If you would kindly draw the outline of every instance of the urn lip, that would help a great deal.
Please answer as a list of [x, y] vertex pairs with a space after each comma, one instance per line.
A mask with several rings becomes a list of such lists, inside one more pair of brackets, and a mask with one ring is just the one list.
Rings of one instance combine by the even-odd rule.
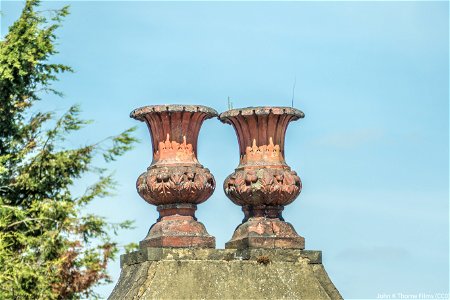
[[268, 115], [271, 113], [275, 115], [281, 115], [286, 114], [294, 116], [293, 120], [298, 120], [296, 119], [304, 118], [305, 114], [300, 110], [292, 107], [274, 106], [261, 106], [257, 107], [249, 107], [233, 109], [222, 112], [218, 117], [221, 122], [227, 123], [229, 117], [234, 117], [239, 115], [246, 116], [255, 114], [256, 115]]
[[207, 118], [212, 118], [218, 116], [218, 112], [212, 108], [206, 106], [200, 105], [194, 105], [172, 104], [163, 104], [159, 105], [152, 105], [140, 107], [135, 109], [130, 113], [130, 117], [140, 121], [144, 121], [144, 116], [149, 113], [172, 112], [190, 112], [194, 113], [196, 112], [205, 113]]

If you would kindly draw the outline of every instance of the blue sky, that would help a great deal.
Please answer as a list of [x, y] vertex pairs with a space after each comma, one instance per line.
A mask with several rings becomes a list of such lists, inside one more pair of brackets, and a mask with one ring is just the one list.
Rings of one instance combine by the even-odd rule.
[[[115, 222], [134, 218], [136, 229], [119, 234], [121, 244], [141, 241], [157, 217], [156, 209], [140, 199], [135, 190], [135, 181], [151, 162], [151, 144], [146, 126], [129, 118], [129, 111], [144, 105], [172, 103], [200, 104], [210, 106], [221, 112], [227, 109], [227, 97], [231, 98], [235, 107], [266, 105], [290, 105], [293, 84], [296, 77], [295, 106], [305, 112], [306, 118], [291, 124], [286, 135], [286, 161], [302, 178], [303, 190], [299, 198], [285, 209], [284, 216], [306, 240], [306, 249], [322, 249], [326, 270], [345, 298], [376, 298], [378, 294], [449, 293], [449, 73], [448, 2], [125, 2], [70, 2], [71, 12], [59, 34], [59, 52], [55, 60], [72, 66], [77, 72], [62, 76], [56, 87], [66, 94], [63, 100], [48, 96], [35, 109], [55, 110], [62, 113], [70, 104], [81, 103], [84, 117], [95, 121], [68, 143], [74, 146], [99, 140], [135, 125], [141, 142], [133, 151], [108, 167], [115, 172], [118, 183], [115, 197], [96, 201], [89, 209]], [[217, 188], [212, 197], [199, 207], [197, 216], [217, 240], [217, 247], [222, 249], [243, 217], [240, 208], [227, 199], [222, 190], [223, 179], [238, 165], [238, 147], [234, 129], [214, 119], [205, 122], [199, 136], [198, 159], [216, 176]], [[23, 3], [2, 1], [2, 34], [18, 15]], [[81, 192], [95, 178], [86, 175], [73, 189]], [[116, 281], [120, 272], [119, 260], [111, 264], [110, 271]], [[114, 285], [97, 288], [102, 295], [108, 296]], [[44, 2], [43, 7], [61, 7], [63, 2]]]

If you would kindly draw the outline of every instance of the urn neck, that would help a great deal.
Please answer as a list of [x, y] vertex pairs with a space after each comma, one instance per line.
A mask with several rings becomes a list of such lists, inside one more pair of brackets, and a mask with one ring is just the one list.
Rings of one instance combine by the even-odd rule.
[[243, 222], [245, 222], [250, 218], [256, 218], [261, 217], [273, 219], [279, 219], [283, 221], [282, 212], [284, 210], [284, 206], [280, 205], [272, 205], [274, 206], [266, 205], [259, 205], [251, 206], [247, 205], [242, 207], [243, 212], [245, 217], [244, 216]]
[[159, 217], [157, 221], [159, 221], [166, 217], [169, 217], [177, 215], [177, 216], [190, 217], [195, 220], [197, 220], [195, 216], [195, 212], [197, 209], [197, 205], [189, 203], [178, 203], [176, 204], [175, 204], [158, 205], [157, 209], [159, 213]]

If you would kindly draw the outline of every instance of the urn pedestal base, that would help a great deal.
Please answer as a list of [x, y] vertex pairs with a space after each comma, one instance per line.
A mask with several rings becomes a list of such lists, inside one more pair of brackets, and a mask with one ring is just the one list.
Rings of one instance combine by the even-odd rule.
[[158, 210], [160, 213], [160, 217], [157, 222], [151, 227], [147, 236], [140, 244], [141, 248], [157, 247], [176, 248], [183, 248], [187, 247], [192, 248], [215, 248], [215, 238], [208, 234], [204, 225], [196, 220], [194, 214], [196, 207], [195, 205], [183, 204], [175, 205], [164, 205], [158, 206]]
[[226, 243], [225, 248], [228, 249], [264, 248], [269, 249], [299, 249], [303, 250], [305, 247], [305, 241], [303, 237], [299, 236], [291, 224], [283, 221], [277, 218], [255, 217], [250, 217], [247, 221], [238, 226], [233, 235], [232, 239]]

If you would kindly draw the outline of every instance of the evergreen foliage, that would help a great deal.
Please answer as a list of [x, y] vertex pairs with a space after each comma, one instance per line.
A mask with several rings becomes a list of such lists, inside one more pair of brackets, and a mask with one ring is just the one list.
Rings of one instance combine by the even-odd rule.
[[[106, 270], [107, 264], [118, 253], [118, 246], [112, 239], [110, 233], [120, 228], [129, 228], [131, 223], [127, 221], [113, 226], [97, 215], [83, 213], [83, 209], [96, 198], [109, 196], [114, 184], [113, 178], [106, 169], [93, 166], [93, 159], [100, 154], [107, 161], [114, 160], [130, 149], [136, 140], [132, 136], [133, 128], [98, 143], [73, 149], [65, 146], [64, 140], [70, 134], [75, 133], [89, 122], [80, 118], [80, 109], [75, 105], [60, 117], [53, 112], [40, 112], [32, 114], [30, 108], [47, 93], [61, 94], [52, 88], [52, 84], [61, 73], [73, 71], [68, 65], [49, 63], [50, 58], [57, 53], [55, 46], [56, 37], [55, 32], [68, 12], [68, 7], [45, 13], [38, 11], [39, 0], [27, 0], [19, 18], [9, 29], [8, 33], [0, 43], [0, 256], [0, 299], [63, 299], [96, 298], [93, 287], [110, 281]], [[77, 196], [72, 194], [71, 189], [78, 178], [94, 171], [98, 176], [98, 181], [88, 187], [83, 195]]]

